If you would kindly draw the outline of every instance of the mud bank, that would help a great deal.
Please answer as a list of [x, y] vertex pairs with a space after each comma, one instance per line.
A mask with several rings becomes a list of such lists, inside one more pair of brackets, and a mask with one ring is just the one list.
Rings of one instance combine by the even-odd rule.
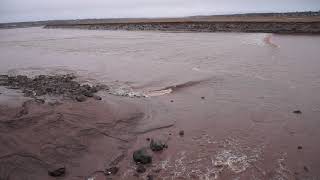
[[80, 29], [101, 30], [118, 30], [141, 31], [166, 31], [199, 32], [247, 32], [270, 33], [320, 33], [320, 22], [148, 22], [144, 23], [142, 22], [140, 23], [117, 23], [77, 24], [58, 24], [46, 25], [45, 28], [76, 28]]
[[[1, 146], [0, 155], [0, 179], [9, 180], [18, 180], [22, 178], [29, 179], [55, 179], [47, 172], [60, 168], [65, 168], [66, 172], [60, 176], [69, 179], [85, 179], [95, 172], [100, 171], [104, 172], [107, 169], [116, 165], [122, 159], [131, 143], [134, 142], [135, 136], [133, 132], [135, 125], [138, 121], [144, 117], [143, 113], [133, 105], [118, 103], [114, 105], [100, 101], [98, 102], [89, 100], [83, 103], [69, 102], [64, 102], [58, 105], [41, 104], [32, 100], [28, 100], [19, 107], [8, 107], [2, 104], [0, 107], [1, 114], [0, 119], [0, 142]], [[126, 110], [118, 111], [119, 105]], [[21, 115], [21, 111], [28, 112]]]
[[[7, 180], [17, 180], [22, 178], [29, 179], [53, 179], [57, 177], [63, 177], [67, 179], [87, 179], [94, 173], [99, 171], [107, 173], [108, 168], [114, 168], [126, 155], [128, 149], [135, 140], [137, 135], [135, 128], [138, 122], [143, 119], [145, 115], [143, 111], [135, 104], [128, 102], [115, 101], [113, 97], [108, 98], [108, 93], [104, 98], [109, 100], [104, 102], [101, 97], [99, 99], [95, 98], [87, 99], [102, 89], [96, 86], [82, 85], [75, 81], [73, 75], [62, 75], [50, 76], [42, 75], [32, 78], [20, 75], [16, 76], [1, 75], [0, 84], [1, 88], [0, 119], [0, 179]], [[13, 99], [3, 102], [3, 98], [13, 97]], [[83, 97], [80, 101], [79, 96]]]
[[[23, 75], [12, 76], [6, 75], [0, 75], [0, 146], [0, 180], [17, 180], [22, 178], [31, 179], [52, 179], [56, 178], [73, 179], [104, 179], [109, 176], [120, 178], [118, 174], [120, 162], [127, 158], [124, 164], [131, 162], [132, 153], [127, 152], [136, 141], [139, 134], [172, 127], [174, 124], [152, 126], [138, 129], [138, 125], [150, 117], [148, 111], [145, 106], [146, 102], [136, 96], [136, 100], [132, 101], [122, 91], [114, 94], [110, 93], [107, 85], [81, 85], [74, 75], [41, 75], [34, 77]], [[151, 140], [151, 151], [161, 151], [167, 146], [160, 141]], [[146, 172], [146, 168], [140, 164], [140, 173]], [[125, 95], [127, 99], [118, 99]], [[95, 94], [100, 93], [101, 97]]]

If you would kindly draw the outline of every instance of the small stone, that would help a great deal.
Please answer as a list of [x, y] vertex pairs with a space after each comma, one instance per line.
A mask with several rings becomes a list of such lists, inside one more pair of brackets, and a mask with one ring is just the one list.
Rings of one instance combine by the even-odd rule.
[[53, 177], [59, 177], [64, 176], [66, 172], [66, 168], [64, 167], [62, 168], [60, 168], [52, 171], [48, 171], [48, 174]]
[[150, 149], [153, 151], [162, 151], [166, 146], [167, 145], [160, 140], [156, 140], [152, 139], [150, 143]]
[[[47, 92], [43, 89], [38, 89], [34, 92], [35, 94], [35, 96], [41, 96], [47, 94]], [[48, 93], [50, 93], [49, 91]]]
[[29, 97], [37, 95], [36, 94], [34, 91], [30, 90], [24, 90], [23, 92], [26, 97]]
[[92, 92], [91, 94], [91, 92], [87, 90], [83, 92], [83, 95], [87, 97], [93, 97], [94, 96]]
[[295, 110], [294, 112], [293, 110], [293, 113], [297, 114], [301, 114], [303, 113], [299, 110]]
[[147, 180], [153, 180], [154, 178], [154, 176], [149, 174], [148, 176], [147, 174]]
[[86, 101], [86, 97], [82, 95], [78, 95], [80, 96], [76, 96], [76, 100], [79, 102], [83, 102]]
[[94, 86], [90, 88], [90, 92], [93, 93], [94, 93], [98, 92], [98, 88]]
[[119, 168], [117, 167], [112, 167], [107, 169], [106, 169], [105, 173], [107, 174], [105, 175], [115, 175], [119, 170]]
[[157, 173], [161, 172], [161, 168], [156, 168], [158, 169], [153, 169], [151, 170], [155, 173]]
[[103, 99], [99, 96], [95, 95], [93, 95], [93, 98], [96, 100], [101, 100]]
[[43, 99], [36, 99], [34, 100], [38, 103], [43, 104], [45, 103], [45, 100]]
[[146, 138], [147, 141], [150, 141], [150, 138]]
[[216, 163], [215, 166], [215, 167], [220, 169], [223, 168], [224, 165], [220, 163]]
[[40, 79], [38, 80], [45, 79], [46, 76], [44, 75], [40, 75], [36, 78], [35, 79], [35, 80]]
[[300, 146], [296, 147], [300, 150], [302, 149], [302, 146]]
[[170, 102], [174, 102], [174, 100], [170, 100]]
[[144, 173], [146, 170], [146, 169], [142, 164], [138, 164], [136, 170], [136, 172], [140, 173]]
[[[50, 93], [54, 92], [54, 89], [50, 87], [48, 87], [42, 90], [38, 89], [36, 94], [38, 95], [43, 93], [44, 92]], [[40, 91], [41, 91], [41, 92], [40, 93]]]
[[91, 85], [85, 84], [81, 86], [81, 89], [90, 90], [91, 87], [89, 86]]
[[184, 136], [184, 131], [182, 129], [180, 132], [179, 130], [179, 135], [182, 136]]
[[152, 158], [148, 153], [146, 148], [141, 148], [141, 149], [134, 151], [133, 156], [133, 160], [137, 163], [147, 164], [152, 162]]
[[309, 168], [306, 166], [303, 167], [306, 172], [309, 172]]
[[205, 97], [201, 97], [201, 99], [205, 99]]

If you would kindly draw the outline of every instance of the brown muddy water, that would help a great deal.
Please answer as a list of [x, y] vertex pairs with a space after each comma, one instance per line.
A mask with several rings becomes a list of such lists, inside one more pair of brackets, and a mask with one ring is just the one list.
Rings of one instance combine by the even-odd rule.
[[[106, 179], [101, 172], [113, 163], [120, 167], [118, 174], [106, 178], [119, 179], [149, 179], [151, 174], [154, 179], [202, 179], [263, 180], [320, 179], [320, 58], [320, 36], [241, 33], [181, 33], [68, 30], [33, 28], [20, 29], [0, 30], [0, 74], [24, 74], [30, 76], [41, 74], [59, 74], [74, 73], [80, 82], [92, 84], [99, 83], [109, 85], [113, 93], [99, 92], [104, 100], [100, 101], [90, 100], [80, 103], [66, 101], [59, 105], [51, 106], [46, 103], [42, 105], [31, 103], [27, 106], [29, 114], [17, 117], [17, 113], [21, 111], [23, 102], [28, 100], [21, 92], [0, 87], [0, 179], [55, 179], [48, 176], [47, 170], [58, 166], [65, 166], [67, 170], [66, 176], [59, 179]], [[144, 174], [135, 173], [136, 166], [132, 159], [132, 151], [148, 145], [146, 138], [160, 138], [167, 142], [169, 148], [162, 152], [153, 154], [153, 161]], [[138, 97], [122, 97], [123, 92]], [[184, 136], [179, 136], [179, 130], [184, 130]], [[302, 114], [294, 114], [294, 110], [300, 110]]]

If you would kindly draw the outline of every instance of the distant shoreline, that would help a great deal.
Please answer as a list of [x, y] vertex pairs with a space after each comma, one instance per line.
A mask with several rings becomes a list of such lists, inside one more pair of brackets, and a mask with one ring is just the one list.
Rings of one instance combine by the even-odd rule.
[[70, 28], [108, 30], [130, 30], [137, 31], [144, 30], [161, 31], [210, 32], [254, 32], [287, 33], [309, 33], [316, 34], [320, 33], [320, 11], [318, 12], [305, 12], [283, 13], [260, 13], [240, 14], [224, 15], [202, 16], [197, 16], [178, 18], [137, 18], [105, 19], [92, 19], [70, 20], [61, 20], [43, 21], [31, 22], [9, 23], [4, 23], [0, 24], [0, 29], [15, 28], [36, 27], [43, 26], [46, 28]]
[[62, 24], [46, 25], [45, 28], [59, 28], [76, 29], [99, 30], [117, 30], [140, 31], [162, 31], [185, 32], [241, 32], [264, 33], [301, 33], [320, 34], [320, 22], [260, 22], [205, 22], [162, 22], [128, 23], [111, 23], [89, 24]]

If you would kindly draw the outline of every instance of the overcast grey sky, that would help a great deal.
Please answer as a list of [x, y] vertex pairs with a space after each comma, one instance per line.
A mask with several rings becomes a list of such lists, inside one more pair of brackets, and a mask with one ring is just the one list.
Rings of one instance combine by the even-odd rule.
[[320, 10], [320, 0], [0, 0], [0, 22], [29, 21], [59, 19], [72, 19], [95, 18], [143, 17], [173, 17], [197, 15], [224, 14], [227, 13], [264, 12], [300, 11]]

